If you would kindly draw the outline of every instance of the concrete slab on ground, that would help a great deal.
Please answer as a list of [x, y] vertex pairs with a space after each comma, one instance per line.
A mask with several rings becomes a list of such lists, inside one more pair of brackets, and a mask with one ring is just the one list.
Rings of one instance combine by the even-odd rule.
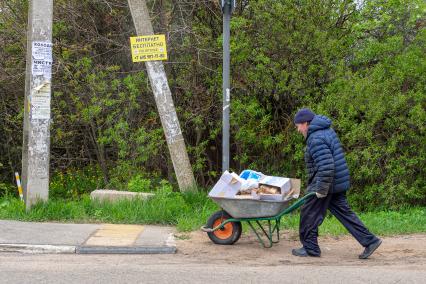
[[121, 191], [104, 189], [99, 189], [91, 192], [90, 196], [91, 200], [95, 200], [112, 202], [116, 202], [120, 200], [130, 200], [138, 198], [143, 200], [148, 199], [156, 195], [152, 193], [138, 192]]
[[82, 245], [76, 248], [77, 253], [82, 254], [151, 254], [176, 253], [176, 245], [174, 241], [174, 230], [172, 227], [129, 225], [104, 224]]
[[84, 243], [94, 231], [100, 228], [101, 224], [74, 224], [52, 223], [27, 222], [0, 220], [0, 243], [19, 244], [48, 245], [80, 245]]
[[104, 224], [98, 229], [97, 229], [83, 245], [88, 246], [132, 246], [141, 233], [145, 227], [138, 225], [126, 225], [108, 224]]
[[158, 226], [146, 225], [145, 228], [138, 237], [135, 242], [136, 246], [156, 246], [160, 245], [167, 246], [175, 246], [174, 236], [175, 230], [173, 227]]

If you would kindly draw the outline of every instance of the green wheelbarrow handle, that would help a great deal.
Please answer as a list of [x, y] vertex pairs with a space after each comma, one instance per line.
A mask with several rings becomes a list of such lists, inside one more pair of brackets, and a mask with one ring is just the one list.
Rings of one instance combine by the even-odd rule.
[[304, 204], [307, 199], [316, 195], [316, 193], [314, 192], [310, 192], [301, 198], [296, 202], [294, 203], [286, 209], [276, 216], [276, 218], [280, 218], [284, 215], [289, 213], [297, 209]]

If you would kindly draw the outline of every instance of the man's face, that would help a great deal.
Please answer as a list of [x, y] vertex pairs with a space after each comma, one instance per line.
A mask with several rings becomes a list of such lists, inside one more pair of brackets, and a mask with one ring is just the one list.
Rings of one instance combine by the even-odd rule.
[[297, 131], [302, 134], [306, 139], [307, 136], [308, 129], [309, 125], [308, 122], [303, 122], [305, 123], [296, 123]]

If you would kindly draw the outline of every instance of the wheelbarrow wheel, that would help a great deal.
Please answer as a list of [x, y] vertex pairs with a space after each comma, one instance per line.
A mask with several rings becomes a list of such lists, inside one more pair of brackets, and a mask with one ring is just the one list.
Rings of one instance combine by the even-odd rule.
[[[225, 224], [222, 228], [220, 228], [212, 232], [207, 232], [208, 236], [212, 241], [212, 242], [216, 244], [227, 245], [231, 245], [235, 243], [240, 238], [242, 230], [241, 222], [230, 222]], [[216, 212], [208, 219], [207, 223], [207, 227], [212, 229], [218, 226], [227, 219], [233, 218], [225, 211], [221, 210]]]

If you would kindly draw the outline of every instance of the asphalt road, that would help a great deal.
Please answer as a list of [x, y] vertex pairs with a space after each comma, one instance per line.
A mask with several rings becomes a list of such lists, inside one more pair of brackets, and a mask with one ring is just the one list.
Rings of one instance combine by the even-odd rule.
[[256, 263], [223, 262], [219, 260], [212, 262], [175, 255], [38, 255], [3, 253], [0, 256], [0, 283], [160, 283], [211, 283], [219, 281], [226, 283], [425, 283], [426, 275], [426, 268], [424, 264], [396, 265], [389, 264], [377, 265], [341, 265], [323, 263], [314, 265], [309, 263], [288, 263], [284, 261], [271, 265], [256, 265]]

